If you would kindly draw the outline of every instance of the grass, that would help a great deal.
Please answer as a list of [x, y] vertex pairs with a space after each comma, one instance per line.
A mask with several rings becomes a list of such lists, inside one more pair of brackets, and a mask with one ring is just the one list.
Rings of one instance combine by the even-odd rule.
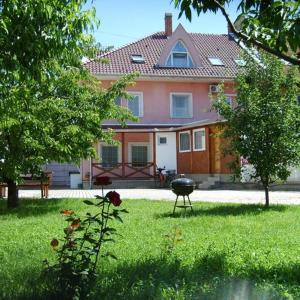
[[[178, 210], [174, 217], [172, 214], [173, 202], [138, 200], [126, 200], [121, 205], [131, 212], [123, 216], [124, 223], [113, 224], [121, 235], [115, 244], [106, 245], [119, 257], [117, 261], [103, 260], [99, 267], [99, 276], [92, 299], [274, 299], [300, 299], [300, 206], [272, 206], [268, 209], [258, 205], [241, 205], [194, 203], [194, 212], [184, 215]], [[55, 256], [49, 244], [53, 237], [62, 237], [65, 224], [59, 213], [60, 209], [69, 208], [81, 214], [91, 209], [78, 199], [48, 200], [23, 200], [19, 209], [7, 211], [4, 200], [0, 202], [0, 299], [47, 299], [49, 292], [40, 277], [43, 259], [54, 260]], [[182, 232], [182, 242], [172, 243], [166, 237], [167, 233], [172, 239], [175, 228]]]

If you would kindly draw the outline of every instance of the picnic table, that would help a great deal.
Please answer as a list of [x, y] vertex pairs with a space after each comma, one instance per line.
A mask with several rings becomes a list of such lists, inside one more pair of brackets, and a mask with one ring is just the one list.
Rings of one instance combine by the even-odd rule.
[[[29, 175], [21, 176], [22, 180], [17, 186], [18, 189], [35, 187], [39, 187], [41, 191], [41, 198], [48, 198], [49, 192], [49, 186], [51, 182], [52, 177], [52, 173], [50, 172], [45, 172], [40, 176], [35, 176]], [[6, 197], [6, 193], [7, 183], [1, 182], [0, 185], [0, 197]]]

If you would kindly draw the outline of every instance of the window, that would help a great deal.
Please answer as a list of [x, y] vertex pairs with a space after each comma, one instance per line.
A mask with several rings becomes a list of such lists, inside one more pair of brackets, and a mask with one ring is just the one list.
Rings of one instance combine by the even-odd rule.
[[121, 98], [119, 97], [118, 96], [115, 100], [115, 105], [120, 106], [121, 106]]
[[190, 138], [190, 132], [186, 131], [187, 132], [180, 132], [179, 135], [179, 152], [189, 152], [191, 147]]
[[158, 141], [158, 143], [159, 145], [163, 145], [167, 144], [167, 137], [159, 136]]
[[192, 94], [180, 93], [172, 93], [171, 96], [171, 117], [174, 118], [192, 118]]
[[129, 99], [128, 102], [128, 108], [132, 113], [134, 116], [141, 117], [143, 116], [143, 97], [142, 93], [130, 93], [132, 97], [132, 99]]
[[300, 105], [300, 95], [298, 95], [298, 105]]
[[221, 59], [213, 57], [208, 57], [208, 59], [212, 65], [217, 66], [222, 66], [224, 65], [222, 61], [221, 60]]
[[199, 129], [193, 130], [193, 150], [196, 151], [202, 151], [206, 149], [205, 138], [205, 129], [203, 128], [204, 129]]
[[112, 168], [117, 166], [119, 159], [119, 151], [118, 146], [110, 145], [101, 145], [101, 155], [102, 167], [105, 168]]
[[246, 64], [246, 62], [242, 59], [234, 59], [235, 63], [239, 66], [245, 66]]
[[147, 165], [148, 159], [148, 146], [140, 145], [132, 145], [131, 148], [131, 156], [132, 166], [135, 167], [143, 167]]
[[145, 59], [144, 59], [143, 55], [139, 54], [132, 54], [131, 57], [131, 61], [135, 63], [145, 63]]
[[231, 107], [232, 107], [232, 97], [230, 96], [226, 96], [226, 100], [225, 100], [227, 104]]
[[183, 68], [194, 67], [194, 65], [191, 57], [183, 43], [180, 41], [179, 40], [173, 48], [166, 62], [166, 66], [169, 67], [181, 67]]

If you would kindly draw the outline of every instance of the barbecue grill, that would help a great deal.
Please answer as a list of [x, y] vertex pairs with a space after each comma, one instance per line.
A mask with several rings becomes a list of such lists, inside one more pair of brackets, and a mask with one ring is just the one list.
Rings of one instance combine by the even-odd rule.
[[[193, 211], [191, 202], [189, 196], [194, 190], [195, 186], [195, 184], [193, 180], [188, 178], [185, 178], [185, 175], [181, 174], [180, 176], [181, 177], [176, 179], [171, 182], [172, 191], [177, 195], [173, 211], [173, 215], [175, 212], [176, 207], [185, 209], [189, 207], [190, 207]], [[183, 205], [178, 205], [177, 203], [179, 195], [183, 197]], [[187, 197], [188, 201], [188, 203], [186, 203], [186, 201], [185, 197]]]

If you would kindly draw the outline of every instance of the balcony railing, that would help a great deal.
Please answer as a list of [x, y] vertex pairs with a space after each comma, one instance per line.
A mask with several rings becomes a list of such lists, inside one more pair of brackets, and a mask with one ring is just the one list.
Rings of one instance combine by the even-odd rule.
[[153, 178], [155, 173], [155, 166], [154, 162], [147, 162], [145, 163], [116, 163], [112, 165], [109, 165], [105, 163], [92, 163], [92, 178], [95, 178], [97, 176], [109, 176], [113, 178], [126, 179], [149, 178]]

